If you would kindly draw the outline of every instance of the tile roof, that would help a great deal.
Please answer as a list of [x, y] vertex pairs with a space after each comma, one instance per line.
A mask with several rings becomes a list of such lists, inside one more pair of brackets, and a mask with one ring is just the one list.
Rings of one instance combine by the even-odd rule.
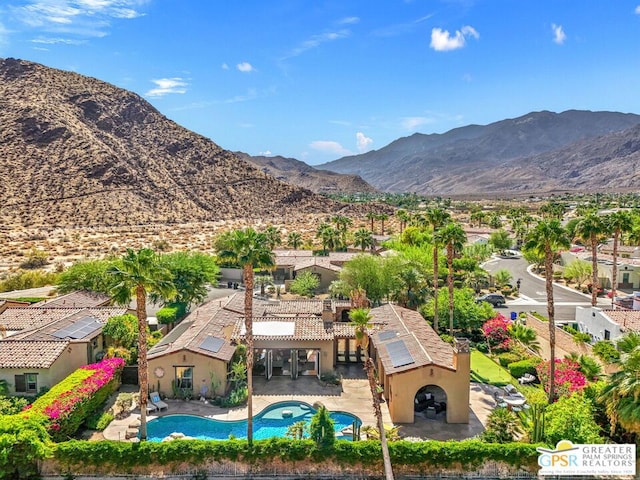
[[322, 268], [336, 272], [340, 272], [341, 267], [332, 263], [330, 259], [326, 257], [316, 257], [312, 258], [304, 259], [301, 261], [296, 263], [294, 267], [294, 271], [298, 271], [309, 268], [316, 267]]
[[293, 300], [294, 301], [288, 300], [289, 301], [270, 302], [265, 306], [264, 313], [266, 315], [281, 315], [285, 314], [308, 315], [322, 315], [323, 303], [321, 300], [303, 300], [299, 301]]
[[[418, 312], [391, 304], [387, 304], [371, 310], [371, 314], [375, 322], [382, 323], [386, 325], [371, 335], [372, 341], [377, 350], [386, 374], [392, 374], [428, 365], [436, 365], [446, 368], [453, 369], [453, 347], [442, 340], [434, 330]], [[414, 362], [406, 365], [394, 366], [390, 353], [387, 348], [388, 344], [402, 339]], [[383, 331], [395, 331], [396, 335], [392, 337], [380, 336]]]
[[640, 332], [640, 310], [604, 310], [602, 313], [608, 317], [614, 322], [621, 326], [624, 330]]
[[[243, 299], [243, 294], [235, 294], [231, 297], [219, 300], [213, 300], [199, 307], [191, 313], [166, 336], [148, 352], [149, 360], [183, 350], [187, 350], [224, 361], [230, 361], [235, 351], [235, 347], [230, 341], [229, 337], [233, 327], [242, 316], [236, 312], [226, 309], [227, 305], [238, 306], [231, 301], [236, 297]], [[201, 347], [202, 343], [208, 335], [226, 340], [216, 353]]]
[[88, 308], [102, 306], [108, 304], [112, 297], [102, 293], [87, 291], [77, 291], [33, 304], [32, 307], [41, 308], [39, 307], [58, 308]]
[[[0, 323], [7, 325], [14, 327], [22, 325], [22, 328], [11, 328], [7, 326], [7, 330], [22, 330], [8, 338], [26, 340], [60, 340], [52, 335], [57, 331], [70, 325], [84, 317], [92, 317], [97, 319], [100, 323], [105, 324], [111, 317], [125, 314], [127, 310], [125, 307], [102, 307], [78, 309], [46, 308], [38, 308], [28, 307], [24, 308], [7, 309], [0, 316]], [[8, 321], [4, 324], [6, 316]]]
[[69, 344], [69, 341], [23, 341], [7, 339], [0, 342], [0, 368], [49, 368], [58, 358]]
[[[324, 322], [317, 317], [295, 317], [284, 319], [277, 317], [263, 317], [259, 318], [254, 318], [254, 328], [261, 323], [271, 322], [287, 324], [294, 323], [293, 334], [261, 335], [254, 335], [254, 340], [292, 340], [301, 341], [305, 340], [320, 341], [331, 341], [334, 339], [333, 328], [333, 322]], [[245, 328], [243, 320], [239, 319], [235, 326], [232, 336], [233, 339], [238, 340], [244, 339]]]

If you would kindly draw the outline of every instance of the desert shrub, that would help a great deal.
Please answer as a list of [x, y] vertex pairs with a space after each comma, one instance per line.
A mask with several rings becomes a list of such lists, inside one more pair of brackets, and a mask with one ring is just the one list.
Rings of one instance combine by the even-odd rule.
[[317, 446], [321, 449], [326, 449], [332, 447], [335, 442], [335, 437], [334, 422], [330, 417], [329, 412], [324, 405], [320, 405], [317, 411], [312, 418], [309, 427], [309, 434], [312, 440], [314, 440]]
[[40, 270], [31, 270], [27, 271], [20, 271], [8, 276], [0, 284], [0, 292], [4, 292], [16, 290], [20, 290], [41, 287], [49, 285], [53, 285], [57, 283], [58, 275]]
[[109, 425], [114, 418], [113, 414], [109, 412], [98, 412], [88, 417], [85, 423], [88, 428], [93, 430], [102, 431]]
[[498, 361], [501, 366], [506, 368], [509, 364], [517, 362], [522, 358], [520, 356], [514, 353], [510, 352], [503, 352], [505, 353], [501, 353], [497, 356], [498, 360]]
[[542, 360], [536, 357], [537, 358], [532, 358], [518, 361], [510, 363], [507, 367], [512, 377], [517, 378], [521, 377], [527, 373], [533, 375], [537, 375], [536, 367]]
[[156, 317], [159, 323], [163, 324], [167, 324], [174, 323], [179, 320], [185, 315], [186, 311], [186, 305], [181, 303], [175, 303], [163, 307], [156, 312]]
[[548, 406], [546, 413], [546, 422], [544, 436], [546, 442], [550, 445], [556, 445], [558, 441], [565, 439], [571, 439], [573, 442], [582, 444], [595, 443], [601, 443], [600, 428], [594, 420], [594, 410], [591, 401], [579, 392], [559, 398], [558, 401]]

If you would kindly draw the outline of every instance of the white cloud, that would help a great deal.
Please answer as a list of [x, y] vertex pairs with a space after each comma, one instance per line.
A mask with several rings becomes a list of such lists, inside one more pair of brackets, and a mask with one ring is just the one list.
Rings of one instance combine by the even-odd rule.
[[467, 38], [472, 37], [479, 40], [479, 34], [472, 26], [463, 26], [461, 29], [456, 31], [454, 35], [451, 35], [449, 31], [438, 28], [433, 28], [431, 34], [431, 40], [430, 47], [437, 51], [447, 51], [459, 49], [465, 46]]
[[227, 63], [223, 63], [221, 66], [222, 69], [225, 70], [229, 70], [229, 67]]
[[360, 18], [356, 16], [352, 16], [350, 17], [346, 17], [342, 19], [337, 23], [339, 24], [355, 24], [359, 23], [360, 19]]
[[640, 15], [640, 5], [638, 5], [635, 9], [635, 13], [639, 15]]
[[237, 95], [233, 97], [224, 100], [220, 103], [228, 104], [242, 102], [252, 100], [257, 98], [257, 90], [252, 88], [247, 90], [247, 93], [243, 95]]
[[365, 135], [365, 134], [361, 132], [357, 132], [356, 135], [356, 139], [357, 147], [358, 151], [362, 153], [368, 151], [370, 146], [373, 142], [373, 140]]
[[237, 63], [236, 68], [241, 72], [247, 73], [255, 70], [253, 66], [248, 62], [242, 62], [238, 64]]
[[189, 84], [184, 79], [177, 77], [172, 78], [155, 79], [151, 81], [157, 85], [157, 86], [144, 94], [149, 97], [160, 97], [169, 94], [183, 94], [187, 91], [185, 87]]
[[432, 123], [433, 121], [431, 118], [419, 116], [413, 117], [406, 117], [402, 119], [401, 124], [404, 129], [411, 131], [415, 130], [419, 127], [426, 124]]
[[564, 43], [566, 39], [566, 35], [561, 25], [556, 25], [556, 23], [552, 24], [552, 29], [554, 36], [553, 40], [556, 44], [560, 45], [564, 44]]
[[285, 55], [283, 59], [291, 58], [298, 56], [307, 51], [316, 48], [325, 43], [334, 41], [340, 39], [347, 38], [351, 32], [347, 29], [343, 29], [335, 32], [328, 32], [321, 34], [311, 36], [310, 38], [302, 42], [299, 46], [295, 47], [292, 51]]
[[272, 152], [270, 150], [266, 150], [266, 151], [259, 152], [259, 155], [264, 156], [268, 156], [272, 155]]
[[76, 45], [81, 45], [86, 43], [86, 40], [80, 40], [64, 38], [44, 37], [39, 37], [31, 40], [32, 43], [53, 45], [53, 44]]
[[136, 9], [145, 2], [141, 0], [25, 0], [21, 6], [9, 6], [8, 11], [16, 25], [21, 24], [37, 31], [73, 34], [83, 37], [101, 37], [106, 35], [113, 19], [132, 19], [145, 15]]
[[349, 150], [343, 147], [340, 143], [333, 141], [313, 141], [309, 146], [313, 149], [321, 152], [343, 156], [352, 155], [353, 153]]

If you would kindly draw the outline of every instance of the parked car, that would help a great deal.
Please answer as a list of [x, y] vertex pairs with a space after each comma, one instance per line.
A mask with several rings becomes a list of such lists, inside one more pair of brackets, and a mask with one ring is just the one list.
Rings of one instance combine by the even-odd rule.
[[505, 297], [500, 294], [490, 293], [480, 296], [475, 299], [476, 303], [487, 302], [491, 304], [495, 307], [499, 307], [505, 305], [506, 301]]

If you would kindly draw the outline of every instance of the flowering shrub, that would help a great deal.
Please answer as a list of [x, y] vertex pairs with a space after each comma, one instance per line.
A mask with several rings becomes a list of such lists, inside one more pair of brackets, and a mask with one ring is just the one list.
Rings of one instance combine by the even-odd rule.
[[54, 440], [58, 441], [66, 439], [77, 431], [88, 416], [97, 411], [107, 398], [119, 386], [120, 374], [124, 365], [124, 360], [120, 358], [110, 358], [97, 363], [81, 367], [55, 386], [26, 409], [29, 415], [41, 414], [45, 416], [49, 432]]
[[[573, 392], [582, 390], [586, 384], [586, 376], [580, 371], [580, 367], [577, 362], [567, 359], [555, 359], [555, 391], [557, 397], [569, 395]], [[539, 363], [536, 370], [541, 383], [546, 391], [549, 392], [550, 361]]]
[[511, 323], [511, 321], [501, 314], [499, 314], [483, 323], [482, 331], [485, 336], [490, 347], [495, 350], [505, 351], [509, 349], [511, 341], [511, 339], [508, 333], [508, 328]]

